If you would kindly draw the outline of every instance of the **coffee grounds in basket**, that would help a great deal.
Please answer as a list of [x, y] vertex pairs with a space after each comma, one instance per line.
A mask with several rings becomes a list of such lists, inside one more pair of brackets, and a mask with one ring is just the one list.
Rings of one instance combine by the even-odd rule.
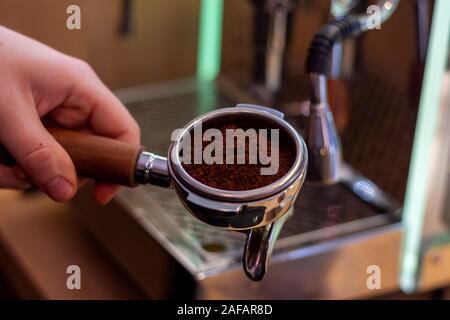
[[[249, 146], [248, 139], [246, 139], [245, 150], [245, 164], [237, 164], [236, 161], [232, 164], [225, 164], [226, 144], [226, 140], [224, 137], [223, 154], [224, 164], [208, 164], [204, 163], [198, 164], [182, 164], [187, 173], [193, 178], [201, 183], [217, 189], [236, 191], [242, 191], [260, 188], [268, 185], [278, 180], [286, 174], [292, 166], [295, 160], [295, 152], [294, 148], [283, 143], [283, 136], [280, 136], [279, 147], [279, 165], [277, 174], [271, 175], [261, 175], [261, 167], [270, 167], [270, 163], [262, 165], [259, 160], [259, 156], [256, 164], [249, 164]], [[233, 124], [225, 124], [219, 128], [225, 138], [226, 136], [226, 129], [238, 129], [239, 127]], [[270, 133], [267, 138], [267, 153], [269, 157], [271, 153]], [[203, 141], [203, 149], [211, 143], [210, 141]], [[234, 147], [235, 161], [236, 160], [237, 148], [235, 140]], [[193, 160], [194, 148], [194, 142], [191, 146]], [[245, 131], [247, 128], [241, 128]], [[258, 135], [258, 143], [259, 141], [259, 133]]]

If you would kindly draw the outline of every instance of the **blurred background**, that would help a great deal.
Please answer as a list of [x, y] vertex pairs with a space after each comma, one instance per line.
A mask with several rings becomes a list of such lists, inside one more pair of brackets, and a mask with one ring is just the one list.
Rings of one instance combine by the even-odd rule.
[[[143, 84], [177, 79], [196, 75], [196, 69], [201, 1], [197, 0], [177, 1], [130, 1], [131, 12], [127, 12], [126, 1], [114, 0], [79, 1], [75, 2], [82, 9], [82, 29], [71, 31], [65, 27], [67, 17], [66, 10], [68, 6], [75, 3], [69, 1], [14, 1], [2, 0], [0, 4], [2, 25], [25, 34], [65, 53], [76, 56], [89, 62], [108, 86], [114, 89]], [[403, 1], [394, 18], [383, 26], [383, 31], [368, 33], [364, 38], [363, 51], [371, 54], [361, 54], [363, 60], [358, 62], [366, 71], [382, 74], [393, 81], [402, 84], [407, 82], [409, 67], [415, 56], [414, 1]], [[222, 70], [225, 74], [234, 73], [239, 79], [251, 76], [253, 32], [253, 9], [252, 1], [230, 0], [223, 7], [223, 23]], [[299, 1], [296, 16], [292, 23], [291, 45], [288, 51], [288, 75], [304, 73], [304, 63], [310, 40], [320, 27], [329, 17], [330, 1]], [[380, 45], [381, 41], [389, 45]]]

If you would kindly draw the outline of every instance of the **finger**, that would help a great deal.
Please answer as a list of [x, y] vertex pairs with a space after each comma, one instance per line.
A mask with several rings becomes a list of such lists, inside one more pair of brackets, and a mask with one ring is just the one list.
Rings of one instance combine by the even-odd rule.
[[21, 180], [29, 181], [29, 179], [25, 172], [20, 166], [20, 165], [17, 164], [13, 166], [12, 169], [13, 172], [16, 177]]
[[30, 182], [26, 180], [26, 178], [22, 179], [16, 176], [16, 175], [13, 168], [8, 167], [1, 165], [0, 166], [0, 188], [14, 189], [23, 190], [30, 188], [31, 186]]
[[76, 64], [77, 68], [72, 68], [73, 78], [74, 84], [69, 87], [71, 91], [63, 103], [57, 108], [53, 110], [50, 114], [53, 120], [63, 126], [71, 128], [79, 128], [87, 125], [90, 130], [100, 135], [118, 139], [135, 144], [140, 144], [140, 129], [133, 117], [118, 99], [102, 82], [95, 73], [86, 63], [78, 61]]
[[[70, 128], [79, 129], [87, 126], [89, 130], [97, 134], [114, 138], [127, 142], [135, 144], [140, 144], [140, 129], [136, 122], [129, 112], [117, 98], [101, 81], [90, 67], [82, 61], [74, 72], [75, 74], [73, 78], [75, 82], [71, 87], [71, 91], [64, 102], [50, 113], [52, 119], [61, 125]], [[108, 184], [98, 184], [94, 190], [94, 196], [98, 203], [104, 204], [110, 201], [119, 191], [119, 187]]]
[[77, 179], [74, 166], [68, 154], [56, 141], [43, 126], [35, 107], [32, 97], [28, 97], [23, 94], [16, 94], [13, 98], [7, 101], [2, 101], [3, 112], [0, 121], [0, 136], [1, 142], [11, 154], [29, 178], [33, 184], [52, 198], [57, 201], [66, 201], [72, 198], [75, 192], [77, 183]]
[[117, 195], [120, 190], [120, 186], [114, 185], [115, 184], [100, 183], [96, 182], [94, 188], [94, 197], [95, 201], [99, 204], [104, 205], [108, 203]]

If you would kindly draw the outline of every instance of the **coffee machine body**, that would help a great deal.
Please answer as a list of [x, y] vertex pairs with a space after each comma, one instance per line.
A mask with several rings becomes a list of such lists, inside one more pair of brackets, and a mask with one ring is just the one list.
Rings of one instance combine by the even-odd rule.
[[[255, 284], [242, 273], [242, 251], [246, 235], [216, 228], [191, 217], [170, 191], [155, 188], [124, 190], [110, 206], [95, 210], [80, 210], [80, 214], [91, 231], [149, 296], [160, 298], [170, 297], [245, 299], [357, 298], [375, 297], [402, 289], [410, 292], [439, 288], [450, 281], [447, 262], [450, 258], [448, 205], [450, 141], [446, 121], [449, 115], [448, 84], [448, 49], [450, 9], [448, 0], [436, 0], [430, 7], [429, 35], [423, 80], [413, 76], [418, 56], [414, 39], [418, 38], [416, 2], [401, 0], [394, 14], [382, 26], [344, 43], [341, 58], [341, 71], [333, 74], [346, 83], [348, 96], [344, 120], [335, 126], [341, 148], [340, 183], [323, 183], [306, 180], [279, 234], [267, 274], [263, 281]], [[142, 137], [145, 146], [157, 152], [166, 152], [172, 130], [209, 111], [232, 106], [239, 102], [267, 105], [269, 101], [287, 115], [287, 119], [302, 136], [310, 109], [301, 102], [310, 100], [309, 81], [304, 66], [310, 42], [321, 26], [329, 22], [331, 1], [296, 1], [288, 25], [290, 37], [283, 56], [284, 73], [276, 94], [265, 95], [255, 88], [253, 69], [253, 17], [255, 13], [252, 2], [239, 0], [207, 1], [209, 17], [220, 17], [222, 32], [208, 34], [209, 44], [223, 43], [220, 51], [199, 42], [204, 64], [200, 63], [198, 77], [168, 83], [118, 90], [117, 94], [144, 129]], [[377, 267], [382, 272], [381, 289], [368, 287], [367, 279]], [[330, 110], [336, 113], [335, 102], [340, 90], [332, 91], [328, 80]], [[82, 192], [75, 204], [81, 207], [93, 205], [87, 193]], [[420, 99], [415, 98], [411, 91], [418, 86]], [[219, 29], [209, 27], [200, 29], [200, 33]], [[348, 13], [362, 12], [356, 5]], [[207, 68], [206, 62], [215, 62], [214, 68]], [[204, 70], [220, 70], [219, 76]], [[420, 32], [423, 46], [424, 32]]]

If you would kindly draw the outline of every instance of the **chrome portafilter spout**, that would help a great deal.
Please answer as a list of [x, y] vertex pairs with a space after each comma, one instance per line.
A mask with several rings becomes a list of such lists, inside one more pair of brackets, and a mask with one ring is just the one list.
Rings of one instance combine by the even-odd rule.
[[261, 281], [266, 273], [267, 265], [275, 245], [276, 240], [284, 224], [289, 217], [289, 214], [286, 214], [274, 222], [263, 227], [255, 228], [250, 230], [245, 244], [243, 256], [243, 264], [244, 270], [247, 276], [254, 281]]

